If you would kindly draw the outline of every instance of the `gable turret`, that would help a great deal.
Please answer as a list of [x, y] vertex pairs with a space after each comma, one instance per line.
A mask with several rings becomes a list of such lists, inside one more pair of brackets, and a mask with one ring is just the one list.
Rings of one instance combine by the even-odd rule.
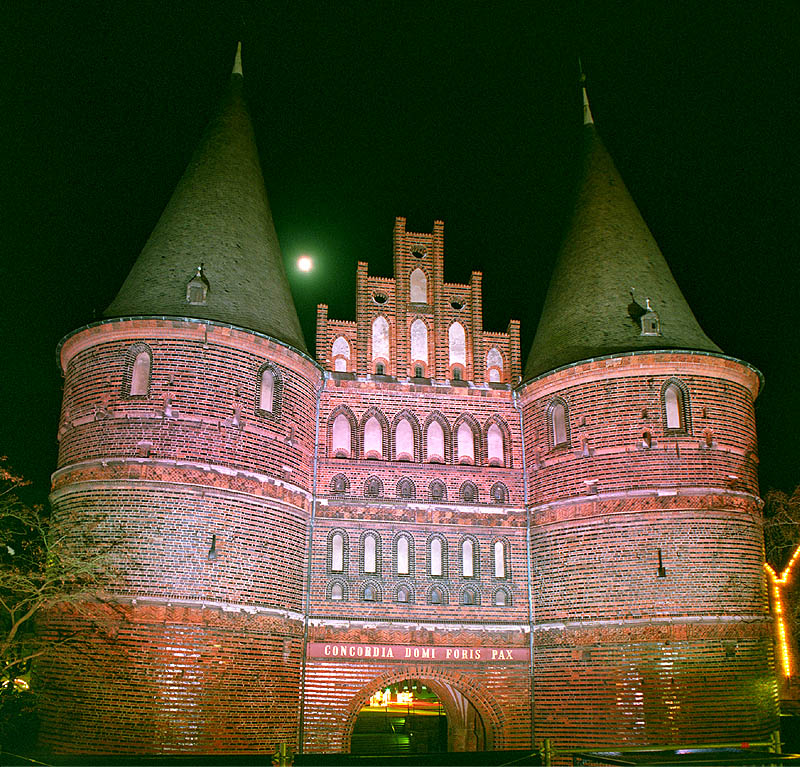
[[[561, 247], [525, 371], [526, 379], [577, 361], [610, 354], [650, 349], [676, 349], [721, 352], [703, 332], [670, 271], [669, 267], [596, 130], [584, 87], [584, 129], [583, 166], [574, 213]], [[643, 331], [641, 317], [656, 314], [658, 331]]]
[[244, 99], [240, 50], [226, 93], [199, 146], [118, 295], [105, 312], [105, 316], [171, 316], [214, 320], [263, 333], [305, 352], [306, 346], [290, 291], [265, 189], [251, 121]]

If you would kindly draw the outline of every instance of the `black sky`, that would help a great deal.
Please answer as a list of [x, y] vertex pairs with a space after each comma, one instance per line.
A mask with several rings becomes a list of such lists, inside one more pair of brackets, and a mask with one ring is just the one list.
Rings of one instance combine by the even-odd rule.
[[[447, 281], [466, 282], [472, 269], [484, 271], [484, 327], [503, 331], [510, 317], [521, 319], [523, 354], [527, 356], [567, 215], [579, 162], [581, 111], [576, 81], [578, 53], [583, 57], [596, 124], [704, 330], [731, 356], [747, 360], [763, 372], [768, 383], [758, 403], [762, 488], [791, 489], [800, 479], [800, 410], [794, 396], [800, 370], [797, 322], [800, 147], [798, 140], [800, 13], [795, 3], [565, 2], [213, 2], [11, 3], [2, 11], [7, 35], [2, 136], [7, 161], [2, 183], [2, 336], [5, 348], [0, 386], [0, 451], [43, 489], [56, 463], [56, 434], [61, 382], [54, 351], [61, 336], [98, 317], [115, 295], [181, 175], [228, 78], [237, 39], [242, 37], [245, 80], [272, 209], [307, 341], [313, 347], [315, 305], [328, 302], [333, 318], [353, 319], [356, 260], [367, 260], [372, 274], [391, 275], [391, 231], [395, 215], [407, 216], [409, 229], [430, 231], [434, 218], [445, 220]], [[292, 264], [303, 250], [314, 255], [318, 268], [310, 275], [298, 275]]]

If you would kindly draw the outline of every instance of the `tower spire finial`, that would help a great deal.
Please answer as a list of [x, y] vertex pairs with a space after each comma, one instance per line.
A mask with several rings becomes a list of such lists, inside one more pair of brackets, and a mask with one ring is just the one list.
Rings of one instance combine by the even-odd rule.
[[232, 75], [237, 75], [243, 76], [242, 64], [241, 57], [241, 41], [239, 41], [237, 47], [233, 69], [232, 71]]
[[579, 55], [578, 60], [580, 75], [580, 82], [582, 90], [583, 102], [583, 119], [584, 125], [594, 124], [594, 122], [589, 103], [586, 87], [586, 76], [582, 66], [582, 62]]

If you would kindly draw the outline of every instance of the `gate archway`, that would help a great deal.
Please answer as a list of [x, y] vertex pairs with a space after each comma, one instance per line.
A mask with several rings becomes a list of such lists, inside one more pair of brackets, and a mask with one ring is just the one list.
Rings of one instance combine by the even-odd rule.
[[[405, 686], [411, 687], [416, 684], [431, 691], [440, 704], [446, 721], [446, 748], [439, 749], [453, 752], [492, 750], [503, 745], [497, 742], [497, 735], [500, 731], [498, 711], [492, 701], [485, 698], [470, 680], [459, 674], [436, 673], [429, 666], [423, 669], [405, 668], [375, 679], [354, 697], [348, 707], [349, 712], [344, 728], [343, 746], [345, 751], [352, 752], [353, 736], [359, 716], [376, 694], [389, 689], [390, 693], [403, 690]], [[409, 749], [414, 749], [413, 745], [409, 743]]]

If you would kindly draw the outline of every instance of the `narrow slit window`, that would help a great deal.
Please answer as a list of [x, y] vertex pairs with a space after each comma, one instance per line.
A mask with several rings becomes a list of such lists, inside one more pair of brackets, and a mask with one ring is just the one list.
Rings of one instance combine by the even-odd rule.
[[363, 563], [363, 571], [366, 573], [376, 573], [376, 539], [374, 535], [368, 534], [364, 540]]
[[397, 539], [396, 559], [397, 563], [396, 567], [398, 575], [409, 575], [409, 540], [405, 535]]
[[462, 542], [462, 573], [463, 577], [474, 577], [474, 545], [472, 541], [468, 539]]
[[494, 543], [494, 576], [497, 578], [506, 578], [506, 553], [504, 544], [501, 540]]
[[151, 359], [150, 354], [146, 351], [142, 351], [137, 354], [133, 365], [131, 379], [130, 396], [147, 396], [149, 393], [151, 366]]
[[666, 423], [667, 430], [684, 430], [684, 402], [683, 393], [679, 387], [675, 384], [669, 384], [664, 391], [664, 404]]
[[268, 369], [264, 369], [261, 373], [259, 406], [261, 410], [271, 413], [273, 411], [274, 397], [274, 391], [275, 377], [273, 372]]
[[557, 446], [567, 443], [567, 429], [566, 406], [561, 402], [555, 402], [551, 408], [551, 427], [553, 446]]
[[339, 572], [343, 571], [344, 557], [344, 544], [343, 535], [340, 533], [335, 533], [332, 538], [331, 543], [331, 570], [334, 572]]
[[430, 576], [442, 576], [443, 573], [442, 542], [440, 538], [434, 538], [430, 544]]

